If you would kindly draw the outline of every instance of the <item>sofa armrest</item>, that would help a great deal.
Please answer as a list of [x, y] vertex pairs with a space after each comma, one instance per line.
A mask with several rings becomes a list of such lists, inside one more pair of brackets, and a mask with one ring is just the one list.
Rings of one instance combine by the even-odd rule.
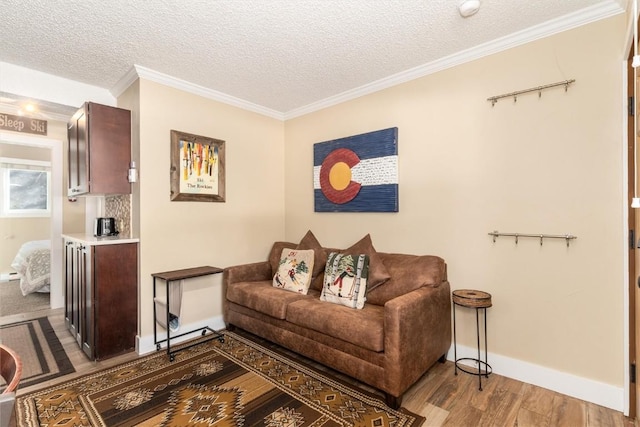
[[271, 272], [271, 267], [269, 261], [263, 261], [248, 264], [244, 264], [225, 268], [223, 273], [222, 288], [222, 299], [223, 317], [226, 323], [228, 310], [227, 291], [229, 285], [234, 283], [243, 282], [263, 281], [272, 279]]
[[385, 365], [387, 388], [394, 396], [399, 396], [409, 387], [422, 376], [425, 371], [442, 356], [446, 354], [451, 345], [451, 310], [450, 287], [449, 282], [445, 281], [437, 287], [423, 287], [395, 298], [387, 302], [384, 307], [384, 339]]
[[223, 281], [227, 282], [227, 284], [240, 282], [263, 281], [272, 279], [271, 274], [271, 267], [268, 261], [262, 261], [264, 262], [259, 262], [228, 267], [224, 269], [223, 277]]

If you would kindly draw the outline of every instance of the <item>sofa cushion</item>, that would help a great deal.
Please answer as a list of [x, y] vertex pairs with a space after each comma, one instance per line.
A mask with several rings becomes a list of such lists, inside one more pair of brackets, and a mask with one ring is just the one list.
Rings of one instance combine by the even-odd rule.
[[320, 332], [332, 337], [348, 342], [372, 351], [379, 352], [384, 351], [384, 307], [367, 304], [362, 310], [354, 310], [347, 307], [328, 303], [312, 298], [306, 298], [290, 303], [287, 309], [286, 320], [296, 325]]
[[306, 250], [310, 249], [314, 251], [314, 263], [312, 275], [312, 279], [316, 277], [324, 271], [325, 266], [327, 258], [327, 254], [311, 230], [309, 230], [302, 239], [296, 248]]
[[369, 292], [386, 282], [391, 277], [380, 257], [378, 253], [373, 246], [371, 238], [369, 234], [363, 237], [363, 238], [347, 249], [340, 252], [350, 254], [365, 254], [369, 256], [369, 267], [368, 288]]
[[273, 286], [282, 289], [303, 294], [307, 294], [311, 281], [311, 274], [314, 263], [314, 250], [302, 250], [285, 248], [282, 252], [278, 269], [273, 278]]
[[247, 307], [267, 315], [280, 319], [286, 319], [287, 305], [302, 298], [314, 298], [299, 293], [289, 292], [273, 287], [271, 281], [260, 281], [258, 282], [240, 282], [230, 284], [227, 289], [227, 299], [239, 305]]
[[446, 264], [442, 258], [435, 256], [422, 256], [402, 254], [395, 254], [379, 253], [380, 257], [391, 275], [391, 279], [383, 285], [367, 293], [367, 302], [371, 304], [384, 305], [387, 301], [410, 292], [424, 286], [438, 287], [446, 278]]
[[352, 308], [363, 309], [366, 298], [367, 279], [369, 268], [369, 258], [366, 254], [354, 255], [343, 254], [332, 252], [328, 258], [324, 275], [325, 279], [320, 299], [327, 302], [343, 305]]

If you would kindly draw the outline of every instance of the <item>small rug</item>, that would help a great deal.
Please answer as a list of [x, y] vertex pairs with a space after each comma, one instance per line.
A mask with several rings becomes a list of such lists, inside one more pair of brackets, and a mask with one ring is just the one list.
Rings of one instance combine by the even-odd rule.
[[226, 332], [224, 343], [213, 340], [178, 352], [174, 362], [169, 362], [165, 351], [161, 351], [97, 373], [91, 374], [22, 396], [17, 399], [17, 420], [19, 426], [45, 426], [62, 425], [85, 426], [288, 426], [384, 426], [411, 427], [421, 425], [425, 419], [403, 409], [395, 410], [388, 407], [378, 398], [349, 386], [335, 379], [236, 334]]
[[49, 309], [50, 307], [50, 293], [31, 293], [25, 296], [23, 295], [19, 285], [20, 280], [13, 280], [6, 282], [0, 282], [0, 317]]
[[[19, 355], [23, 363], [23, 370], [19, 388], [22, 388], [75, 372], [74, 368], [47, 318], [43, 317], [36, 319], [0, 326], [0, 342], [12, 349]], [[0, 376], [0, 391], [6, 384]]]

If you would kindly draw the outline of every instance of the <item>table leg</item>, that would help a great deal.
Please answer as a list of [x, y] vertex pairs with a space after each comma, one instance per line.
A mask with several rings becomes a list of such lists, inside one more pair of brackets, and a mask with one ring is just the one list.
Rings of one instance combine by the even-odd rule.
[[457, 351], [456, 330], [456, 317], [455, 313], [456, 309], [455, 304], [453, 306], [453, 327], [454, 347], [454, 375], [457, 375], [457, 369], [458, 371], [457, 362]]
[[173, 358], [171, 354], [170, 345], [170, 333], [169, 322], [170, 320], [169, 315], [170, 311], [169, 292], [169, 287], [171, 282], [167, 280], [166, 283], [166, 322], [167, 344], [167, 353], [169, 357], [170, 361], [173, 361]]
[[488, 371], [488, 365], [489, 367], [488, 361], [488, 357], [487, 336], [487, 311], [485, 307], [484, 310], [484, 329], [485, 349], [485, 376], [487, 379], [489, 374]]
[[482, 391], [482, 362], [480, 348], [480, 338], [479, 317], [479, 310], [480, 309], [476, 308], [476, 316], [477, 336], [477, 340], [478, 362], [478, 370], [479, 386], [479, 390]]
[[153, 277], [153, 312], [154, 320], [153, 324], [154, 340], [154, 344], [156, 344], [156, 350], [160, 350], [160, 344], [158, 343], [157, 334], [157, 312], [155, 300], [156, 296], [156, 279], [157, 278]]

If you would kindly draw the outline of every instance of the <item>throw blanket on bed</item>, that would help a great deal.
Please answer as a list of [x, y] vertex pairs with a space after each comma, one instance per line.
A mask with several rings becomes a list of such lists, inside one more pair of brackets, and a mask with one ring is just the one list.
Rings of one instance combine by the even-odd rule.
[[50, 281], [50, 249], [51, 245], [50, 240], [40, 240], [38, 241], [31, 241], [23, 244], [11, 264], [11, 267], [17, 271], [20, 275], [20, 285], [23, 296], [33, 292], [48, 292]]

